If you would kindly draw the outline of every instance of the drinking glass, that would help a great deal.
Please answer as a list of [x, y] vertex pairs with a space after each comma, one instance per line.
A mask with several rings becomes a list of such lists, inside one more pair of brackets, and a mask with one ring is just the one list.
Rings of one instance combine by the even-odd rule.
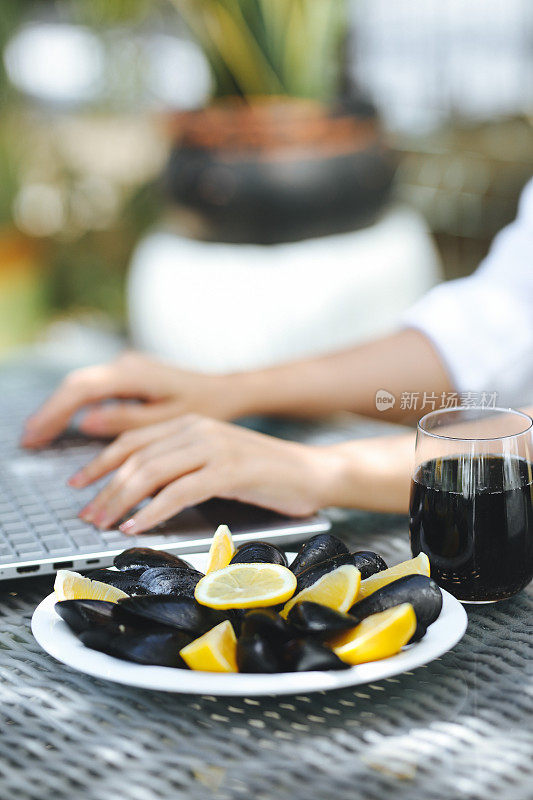
[[486, 603], [508, 598], [525, 587], [533, 576], [533, 420], [526, 414], [511, 409], [479, 407], [459, 407], [431, 412], [420, 419], [417, 427], [415, 461], [410, 500], [410, 537], [413, 556], [423, 551], [429, 557], [432, 576], [438, 584], [463, 602]]

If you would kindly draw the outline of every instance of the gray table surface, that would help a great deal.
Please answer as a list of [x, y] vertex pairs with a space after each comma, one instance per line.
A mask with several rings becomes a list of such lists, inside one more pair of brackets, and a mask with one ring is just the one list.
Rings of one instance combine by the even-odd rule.
[[[81, 797], [88, 800], [118, 797], [127, 800], [165, 800], [186, 798], [324, 800], [329, 797], [368, 800], [389, 798], [529, 800], [533, 795], [533, 677], [531, 658], [533, 647], [532, 594], [529, 589], [508, 602], [468, 609], [469, 625], [465, 637], [451, 652], [416, 671], [370, 685], [296, 697], [236, 698], [199, 697], [143, 691], [90, 678], [60, 664], [43, 652], [32, 637], [29, 624], [34, 607], [51, 590], [52, 580], [43, 578], [8, 585], [1, 590], [0, 673], [0, 797], [39, 800]], [[354, 514], [335, 523], [335, 532], [355, 548], [373, 548], [392, 562], [409, 556], [404, 518]]]
[[[373, 800], [530, 800], [533, 796], [533, 652], [532, 588], [500, 604], [468, 608], [469, 626], [464, 638], [454, 649], [425, 667], [378, 683], [311, 695], [256, 698], [222, 698], [149, 692], [94, 679], [58, 663], [39, 648], [29, 629], [34, 606], [51, 591], [52, 579], [44, 577], [0, 585], [0, 800], [70, 800], [74, 797], [86, 800], [173, 800], [215, 798], [219, 800]], [[334, 511], [334, 531], [354, 549], [374, 549], [393, 564], [409, 556], [406, 518]]]

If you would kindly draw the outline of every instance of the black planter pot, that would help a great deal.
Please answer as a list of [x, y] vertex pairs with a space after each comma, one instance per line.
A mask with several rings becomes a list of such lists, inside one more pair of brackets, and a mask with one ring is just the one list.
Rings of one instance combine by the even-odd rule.
[[165, 177], [166, 193], [174, 204], [196, 214], [207, 239], [223, 242], [271, 244], [347, 232], [369, 224], [380, 210], [388, 196], [394, 172], [393, 158], [382, 143], [376, 118], [368, 110], [329, 112], [296, 104], [296, 115], [292, 106], [269, 106], [258, 109], [223, 107], [183, 115], [176, 121], [180, 136], [173, 146]]

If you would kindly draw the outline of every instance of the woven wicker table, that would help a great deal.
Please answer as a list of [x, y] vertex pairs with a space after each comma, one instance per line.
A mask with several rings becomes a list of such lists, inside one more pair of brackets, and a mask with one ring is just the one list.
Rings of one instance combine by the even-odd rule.
[[[1, 587], [0, 675], [0, 800], [103, 799], [115, 797], [127, 800], [238, 799], [271, 800], [380, 800], [384, 798], [442, 800], [530, 800], [533, 794], [533, 672], [530, 659], [533, 651], [532, 592], [527, 590], [510, 601], [469, 610], [469, 630], [455, 649], [427, 666], [381, 683], [306, 696], [250, 699], [200, 697], [143, 691], [96, 680], [67, 668], [41, 651], [28, 628], [34, 607], [51, 589], [52, 579], [40, 578]], [[408, 556], [405, 518], [352, 514], [335, 522], [335, 532], [354, 547], [372, 547], [393, 562]]]
[[[29, 629], [34, 606], [52, 590], [51, 577], [0, 584], [0, 800], [109, 800], [206, 800], [425, 800], [530, 800], [533, 796], [533, 589], [526, 590], [511, 600], [494, 605], [470, 607], [468, 632], [454, 649], [425, 667], [375, 684], [303, 696], [272, 698], [216, 698], [149, 692], [93, 679], [58, 663], [39, 648]], [[354, 549], [375, 549], [392, 564], [409, 556], [406, 518], [334, 511], [334, 531]], [[278, 434], [308, 440], [309, 428], [278, 428]], [[364, 433], [374, 432], [367, 424]]]

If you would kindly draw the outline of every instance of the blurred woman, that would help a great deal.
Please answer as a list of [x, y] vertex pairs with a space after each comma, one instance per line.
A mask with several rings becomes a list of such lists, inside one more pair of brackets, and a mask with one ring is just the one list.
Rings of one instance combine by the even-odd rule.
[[[413, 435], [373, 438], [320, 447], [279, 440], [225, 422], [249, 414], [312, 416], [347, 410], [376, 417], [376, 392], [384, 388], [397, 399], [406, 393], [443, 402], [453, 393], [491, 393], [500, 405], [525, 405], [533, 401], [533, 180], [523, 191], [517, 219], [497, 236], [487, 257], [472, 276], [436, 287], [405, 315], [398, 333], [335, 354], [250, 373], [216, 376], [194, 374], [136, 353], [126, 354], [111, 364], [83, 369], [70, 374], [52, 396], [28, 422], [21, 443], [28, 448], [46, 445], [65, 428], [73, 414], [86, 405], [92, 405], [80, 427], [88, 435], [118, 437], [69, 482], [74, 487], [82, 487], [115, 470], [114, 476], [94, 500], [79, 513], [83, 519], [103, 529], [114, 525], [142, 500], [155, 494], [152, 500], [119, 527], [125, 533], [136, 534], [149, 529], [189, 506], [214, 496], [239, 500], [293, 515], [304, 515], [331, 505], [386, 511], [406, 511], [413, 450]], [[420, 410], [397, 402], [387, 412], [387, 420], [416, 419]], [[101, 404], [110, 398], [128, 399], [127, 403]], [[132, 405], [132, 397], [143, 402]]]

